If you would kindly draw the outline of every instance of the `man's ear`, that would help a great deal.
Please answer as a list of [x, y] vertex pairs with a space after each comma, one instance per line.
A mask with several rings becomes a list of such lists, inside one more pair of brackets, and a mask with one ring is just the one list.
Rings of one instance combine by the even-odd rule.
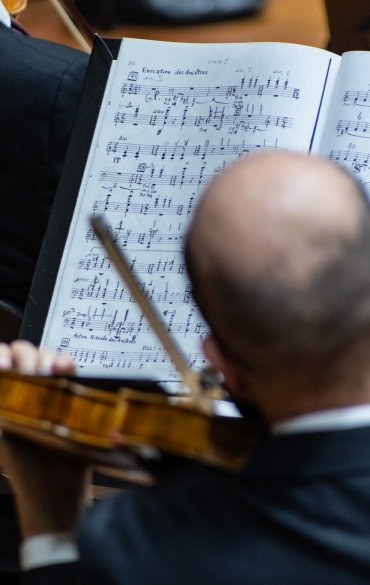
[[211, 363], [212, 367], [215, 371], [223, 374], [224, 378], [224, 385], [230, 393], [232, 395], [236, 398], [245, 400], [246, 398], [248, 383], [241, 371], [240, 367], [235, 363], [233, 359], [226, 355], [219, 345], [216, 339], [211, 335], [204, 339], [203, 344], [203, 349], [207, 358]]

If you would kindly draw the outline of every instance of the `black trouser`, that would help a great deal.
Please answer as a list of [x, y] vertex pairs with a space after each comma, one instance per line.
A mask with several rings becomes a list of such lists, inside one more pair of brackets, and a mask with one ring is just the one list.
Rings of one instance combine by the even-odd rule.
[[16, 511], [12, 494], [0, 494], [0, 585], [18, 585], [20, 582], [20, 572], [18, 556], [18, 550], [20, 542], [20, 536]]

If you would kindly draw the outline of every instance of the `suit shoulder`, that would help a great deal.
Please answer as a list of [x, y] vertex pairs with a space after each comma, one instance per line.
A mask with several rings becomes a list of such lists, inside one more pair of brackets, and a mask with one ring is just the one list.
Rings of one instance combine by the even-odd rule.
[[8, 52], [12, 54], [12, 64], [26, 55], [30, 60], [31, 56], [39, 61], [45, 61], [57, 63], [58, 62], [67, 66], [79, 60], [83, 63], [87, 64], [89, 57], [86, 53], [70, 47], [30, 36], [16, 34], [10, 30], [0, 25], [0, 43], [3, 54]]

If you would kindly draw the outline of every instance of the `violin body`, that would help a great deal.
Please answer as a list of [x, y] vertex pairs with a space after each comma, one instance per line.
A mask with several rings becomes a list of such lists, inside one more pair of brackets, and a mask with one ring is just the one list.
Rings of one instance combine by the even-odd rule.
[[[195, 407], [189, 399], [172, 397], [123, 388], [119, 389], [117, 393], [94, 389], [62, 378], [26, 376], [10, 372], [0, 373], [0, 427], [4, 430], [41, 444], [48, 448], [59, 450], [97, 465], [120, 467], [135, 471], [137, 467], [134, 455], [138, 455], [141, 459], [161, 451], [189, 458], [230, 470], [237, 470], [245, 464], [252, 446], [257, 438], [256, 430], [247, 426], [242, 418], [208, 415]], [[116, 447], [117, 441], [123, 445], [123, 450]]]

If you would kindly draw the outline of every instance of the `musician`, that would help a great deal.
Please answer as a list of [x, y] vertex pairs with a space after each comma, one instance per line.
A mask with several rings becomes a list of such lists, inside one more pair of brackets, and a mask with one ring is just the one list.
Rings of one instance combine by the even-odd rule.
[[[244, 410], [251, 402], [264, 416], [270, 432], [251, 457], [250, 463], [237, 476], [193, 462], [175, 461], [163, 471], [155, 488], [135, 488], [85, 511], [79, 521], [77, 546], [74, 537], [83, 496], [85, 468], [4, 437], [0, 456], [13, 480], [24, 539], [21, 551], [25, 584], [57, 583], [183, 585], [191, 583], [220, 585], [245, 583], [264, 584], [366, 585], [370, 575], [370, 360], [370, 214], [368, 202], [356, 183], [331, 163], [297, 154], [264, 154], [240, 160], [215, 179], [202, 198], [187, 237], [186, 257], [195, 297], [213, 332], [203, 347], [214, 367], [223, 373], [230, 395]], [[5, 346], [1, 361], [7, 367], [14, 361], [30, 372], [54, 368], [51, 354], [45, 361], [32, 346], [19, 348], [16, 357]]]
[[11, 20], [0, 0], [0, 46], [1, 50], [0, 73], [1, 104], [0, 111], [0, 191], [1, 195], [0, 222], [0, 300], [9, 301], [21, 307], [25, 306], [35, 267], [57, 186], [74, 120], [89, 56], [71, 48], [31, 37], [16, 22]]

